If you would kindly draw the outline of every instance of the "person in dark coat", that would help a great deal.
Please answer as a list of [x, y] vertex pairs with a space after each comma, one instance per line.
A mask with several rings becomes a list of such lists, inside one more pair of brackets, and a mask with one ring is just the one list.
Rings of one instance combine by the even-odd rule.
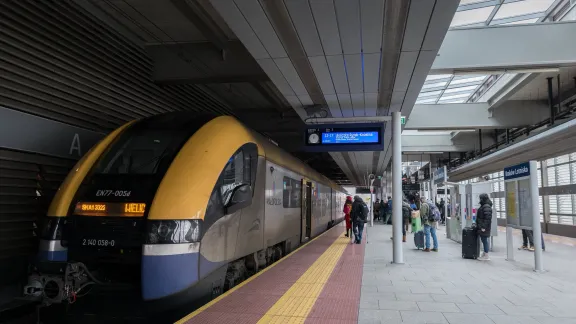
[[484, 193], [479, 196], [480, 202], [480, 207], [477, 213], [476, 223], [478, 231], [478, 235], [480, 236], [484, 249], [484, 253], [477, 260], [483, 260], [485, 261], [490, 260], [488, 255], [489, 251], [489, 243], [488, 238], [490, 237], [492, 218], [492, 203], [488, 195]]

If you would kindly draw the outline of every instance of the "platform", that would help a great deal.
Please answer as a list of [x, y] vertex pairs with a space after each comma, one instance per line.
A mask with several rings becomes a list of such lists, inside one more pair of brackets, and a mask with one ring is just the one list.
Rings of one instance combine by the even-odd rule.
[[177, 323], [307, 323], [332, 323], [336, 324], [357, 323], [360, 297], [360, 287], [362, 279], [363, 258], [365, 241], [361, 245], [351, 244], [349, 239], [344, 237], [344, 228], [341, 223], [268, 268], [267, 268], [181, 320]]
[[[409, 235], [404, 247], [404, 265], [389, 264], [392, 258], [391, 237], [391, 226], [377, 225], [369, 230], [369, 243], [366, 247], [359, 319], [359, 323], [381, 323], [392, 324], [396, 323], [503, 324], [576, 324], [576, 283], [574, 276], [576, 251], [573, 239], [545, 234], [546, 250], [543, 254], [544, 266], [547, 272], [543, 274], [533, 273], [534, 260], [533, 252], [515, 250], [515, 262], [506, 261], [505, 234], [500, 232], [494, 239], [495, 251], [490, 253], [491, 261], [465, 260], [461, 258], [461, 245], [445, 237], [444, 225], [438, 230], [439, 252], [426, 253], [414, 249], [413, 236]], [[515, 247], [521, 246], [522, 240], [520, 231], [514, 231]]]
[[[397, 323], [494, 324], [569, 324], [576, 324], [576, 283], [573, 278], [576, 239], [545, 235], [546, 247], [544, 262], [547, 272], [543, 274], [533, 272], [533, 252], [515, 250], [515, 262], [506, 261], [505, 236], [501, 233], [494, 239], [495, 251], [491, 252], [491, 261], [465, 260], [461, 258], [461, 245], [446, 238], [443, 225], [438, 230], [439, 252], [425, 253], [414, 248], [412, 235], [408, 235], [408, 242], [403, 244], [405, 261], [403, 265], [392, 264], [391, 225], [376, 225], [369, 228], [362, 245], [351, 244], [348, 238], [343, 237], [343, 226], [337, 226], [230, 291], [182, 319], [178, 323], [378, 323], [393, 324]], [[514, 232], [516, 246], [521, 246], [521, 232]]]

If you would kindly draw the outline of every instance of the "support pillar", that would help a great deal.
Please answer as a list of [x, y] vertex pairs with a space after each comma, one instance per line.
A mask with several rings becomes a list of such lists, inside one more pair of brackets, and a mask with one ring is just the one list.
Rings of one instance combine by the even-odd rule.
[[[550, 222], [550, 196], [541, 196], [540, 199], [542, 199], [543, 212], [544, 230], [545, 233], [549, 233], [548, 226]], [[548, 175], [547, 168], [548, 170], [547, 164], [547, 160], [543, 160], [539, 163], [541, 163], [541, 171], [540, 169], [541, 175], [542, 187], [548, 187], [549, 185]]]
[[550, 109], [550, 125], [554, 125], [555, 121], [555, 116], [556, 114], [555, 109], [553, 96], [553, 92], [552, 77], [548, 77], [547, 79], [548, 93], [548, 98]]
[[537, 272], [543, 272], [544, 270], [542, 256], [542, 233], [540, 221], [540, 216], [538, 202], [539, 197], [538, 196], [539, 190], [538, 186], [537, 171], [537, 161], [530, 161], [530, 190], [532, 197], [532, 220], [533, 238], [534, 248], [535, 266], [534, 270]]
[[400, 112], [392, 112], [392, 142], [393, 146], [392, 157], [392, 203], [393, 209], [392, 213], [393, 231], [393, 259], [392, 263], [399, 264], [403, 264], [402, 233], [402, 168], [401, 161], [402, 163], [401, 136], [401, 116]]

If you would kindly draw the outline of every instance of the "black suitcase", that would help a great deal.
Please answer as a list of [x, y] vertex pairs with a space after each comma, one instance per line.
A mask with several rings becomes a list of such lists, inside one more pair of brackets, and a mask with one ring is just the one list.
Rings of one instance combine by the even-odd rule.
[[469, 259], [478, 259], [480, 252], [480, 246], [476, 227], [465, 227], [462, 232], [462, 258]]
[[425, 241], [425, 236], [423, 230], [417, 231], [419, 232], [414, 233], [414, 242], [417, 249], [424, 249]]

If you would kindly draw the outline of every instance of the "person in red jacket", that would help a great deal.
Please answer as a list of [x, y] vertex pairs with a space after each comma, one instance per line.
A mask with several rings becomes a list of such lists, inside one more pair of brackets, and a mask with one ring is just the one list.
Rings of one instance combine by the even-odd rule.
[[352, 226], [351, 218], [350, 214], [352, 209], [352, 198], [351, 196], [347, 196], [346, 201], [344, 205], [343, 211], [345, 215], [346, 231], [345, 237], [349, 237]]

